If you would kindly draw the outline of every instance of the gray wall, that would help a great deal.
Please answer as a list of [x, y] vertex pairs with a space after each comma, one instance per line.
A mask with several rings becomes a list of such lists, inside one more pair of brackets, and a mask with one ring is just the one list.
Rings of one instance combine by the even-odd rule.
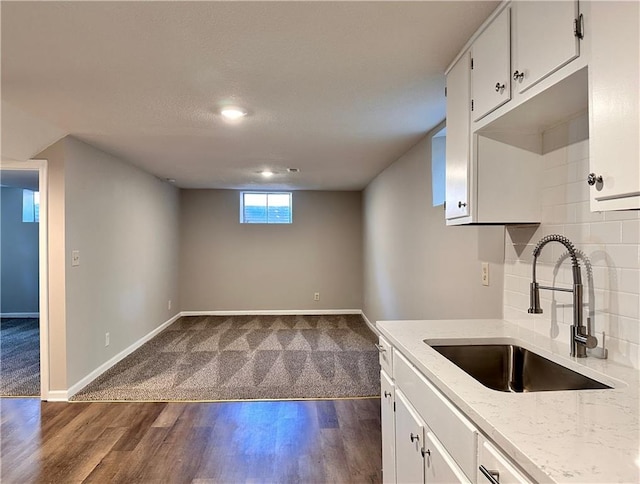
[[39, 223], [22, 223], [22, 210], [23, 188], [0, 187], [0, 196], [1, 223], [0, 232], [0, 282], [2, 289], [0, 296], [0, 312], [4, 314], [9, 313], [39, 313], [39, 251], [38, 238]]
[[[363, 196], [364, 234], [364, 312], [370, 321], [393, 319], [439, 319], [501, 317], [504, 257], [504, 227], [446, 227], [443, 207], [432, 207], [431, 170], [431, 139], [428, 135], [377, 177], [366, 189]], [[490, 287], [481, 286], [481, 261], [490, 261]]]
[[[56, 358], [66, 358], [65, 389], [72, 386], [104, 363], [175, 315], [179, 310], [180, 304], [178, 290], [179, 190], [117, 158], [68, 136], [39, 156], [50, 159], [50, 180], [51, 198], [57, 199], [64, 192], [64, 217], [52, 218], [50, 227], [63, 242], [49, 249], [58, 250], [63, 246], [64, 253], [56, 256], [64, 260], [64, 274], [56, 274], [65, 287], [64, 310], [59, 314], [67, 323], [51, 320], [52, 331], [62, 325], [66, 333], [66, 355], [56, 354]], [[80, 266], [71, 267], [71, 250], [80, 250]], [[60, 389], [53, 385], [65, 381], [52, 375], [52, 390]], [[105, 332], [110, 332], [110, 346], [105, 348]], [[172, 300], [172, 309], [168, 311], [168, 300]], [[61, 200], [54, 200], [53, 211]], [[65, 188], [61, 191], [58, 185], [63, 182]], [[58, 176], [61, 169], [64, 175], [63, 180]]]
[[[181, 266], [180, 283], [182, 309], [186, 311], [221, 310], [296, 310], [319, 309], [360, 309], [362, 302], [362, 229], [361, 194], [356, 192], [293, 191], [293, 225], [252, 225], [239, 223], [239, 192], [231, 190], [182, 190], [181, 195]], [[313, 301], [313, 292], [321, 292], [320, 302]]]

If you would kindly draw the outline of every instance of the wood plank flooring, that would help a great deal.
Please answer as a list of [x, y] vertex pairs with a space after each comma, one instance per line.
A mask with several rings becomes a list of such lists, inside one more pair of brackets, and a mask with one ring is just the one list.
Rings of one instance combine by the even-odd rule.
[[49, 403], [33, 399], [0, 399], [0, 482], [5, 483], [45, 482], [60, 483], [256, 483], [260, 482], [331, 483], [381, 482], [380, 399], [298, 401], [199, 403]]

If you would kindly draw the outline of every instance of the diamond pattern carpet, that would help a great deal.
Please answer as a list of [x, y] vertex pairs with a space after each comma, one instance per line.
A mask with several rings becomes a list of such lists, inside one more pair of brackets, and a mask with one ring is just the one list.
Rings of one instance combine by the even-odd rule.
[[206, 316], [181, 318], [157, 336], [106, 372], [71, 399], [76, 401], [117, 400], [198, 400], [307, 399], [376, 396], [380, 395], [378, 353], [374, 345], [377, 339], [360, 315], [318, 316]]
[[40, 347], [39, 318], [0, 318], [0, 396], [40, 396]]

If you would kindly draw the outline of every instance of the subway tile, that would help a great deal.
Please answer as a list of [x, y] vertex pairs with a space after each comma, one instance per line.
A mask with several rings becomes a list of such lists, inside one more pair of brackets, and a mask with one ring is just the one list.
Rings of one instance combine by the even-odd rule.
[[597, 223], [593, 223], [589, 225], [590, 233], [588, 241], [592, 243], [603, 244], [618, 244], [622, 242], [622, 226], [621, 222], [599, 222]]
[[604, 217], [603, 212], [591, 212], [590, 208], [590, 204], [587, 200], [579, 203], [579, 205], [576, 211], [576, 222], [594, 222], [603, 221]]
[[640, 294], [640, 270], [636, 269], [629, 269], [623, 268], [618, 270], [619, 274], [617, 290], [629, 293], [636, 294]]
[[637, 344], [640, 344], [640, 322], [636, 319], [619, 316], [611, 316], [609, 323], [608, 334], [612, 337]]
[[573, 203], [587, 201], [589, 200], [589, 195], [588, 184], [581, 182], [573, 182], [575, 183], [570, 183], [564, 186], [565, 192], [565, 201], [568, 203]]
[[588, 139], [580, 142], [572, 144], [567, 147], [567, 160], [571, 162], [581, 160], [588, 159], [589, 155], [589, 148]]
[[640, 220], [629, 220], [621, 222], [622, 228], [622, 242], [630, 244], [640, 244]]
[[618, 211], [613, 211], [603, 212], [605, 220], [610, 221], [614, 221], [619, 220], [617, 221], [630, 220], [636, 220], [640, 219], [640, 210], [622, 210]]

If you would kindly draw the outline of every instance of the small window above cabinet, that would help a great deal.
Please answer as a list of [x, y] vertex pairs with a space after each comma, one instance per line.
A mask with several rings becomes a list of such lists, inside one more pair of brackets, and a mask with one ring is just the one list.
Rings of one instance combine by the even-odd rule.
[[472, 57], [471, 65], [472, 93], [472, 119], [477, 121], [486, 115], [507, 102], [511, 99], [510, 38], [510, 8], [505, 8], [479, 36], [473, 44], [471, 53]]

